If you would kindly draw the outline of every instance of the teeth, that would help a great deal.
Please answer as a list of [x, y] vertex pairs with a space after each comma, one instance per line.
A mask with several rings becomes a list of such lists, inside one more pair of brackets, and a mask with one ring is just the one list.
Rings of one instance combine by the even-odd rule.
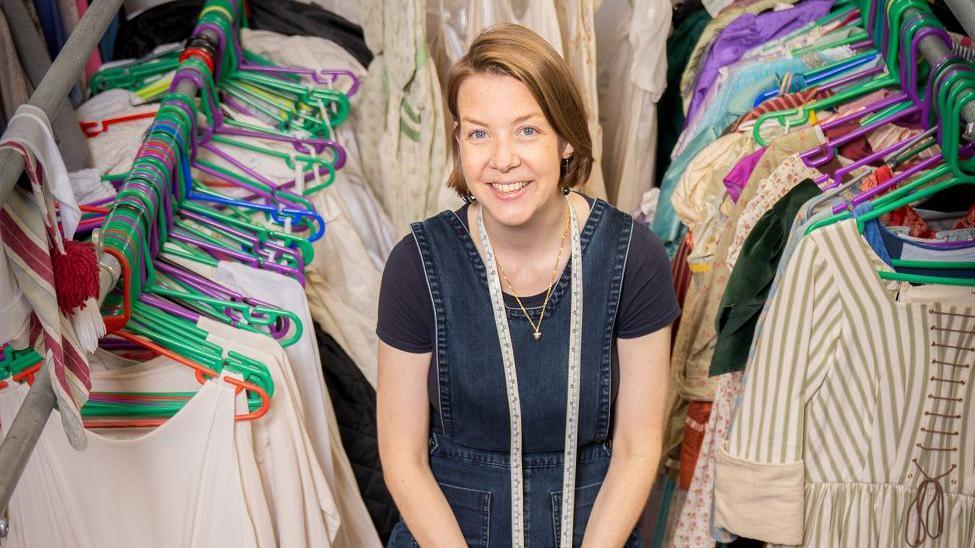
[[527, 181], [520, 182], [503, 184], [505, 183], [493, 183], [494, 188], [500, 192], [505, 193], [511, 193], [520, 190], [530, 183]]

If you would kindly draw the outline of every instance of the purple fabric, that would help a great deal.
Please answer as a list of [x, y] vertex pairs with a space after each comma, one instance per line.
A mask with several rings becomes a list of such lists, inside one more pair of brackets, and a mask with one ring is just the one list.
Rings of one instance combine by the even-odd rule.
[[805, 0], [784, 11], [771, 11], [758, 14], [742, 14], [721, 32], [711, 45], [704, 63], [700, 69], [685, 122], [685, 127], [694, 119], [709, 89], [716, 81], [720, 68], [736, 63], [750, 49], [785, 35], [828, 14], [834, 0]]
[[737, 203], [742, 191], [747, 184], [749, 178], [766, 151], [768, 147], [762, 147], [741, 159], [731, 170], [723, 180], [727, 190], [733, 201]]

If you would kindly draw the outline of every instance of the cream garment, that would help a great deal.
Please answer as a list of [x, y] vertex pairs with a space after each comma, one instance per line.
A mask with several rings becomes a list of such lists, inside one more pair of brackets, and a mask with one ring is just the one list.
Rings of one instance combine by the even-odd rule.
[[678, 216], [693, 236], [693, 250], [687, 259], [692, 271], [704, 272], [710, 269], [718, 240], [722, 234], [723, 223], [734, 204], [729, 198], [723, 179], [741, 159], [755, 150], [756, 145], [748, 132], [737, 132], [722, 136], [708, 145], [691, 161], [674, 190], [670, 200]]
[[[289, 547], [314, 546], [329, 546], [340, 525], [340, 517], [332, 493], [313, 449], [302, 419], [297, 390], [290, 366], [264, 350], [277, 344], [266, 337], [234, 328], [203, 317], [196, 325], [211, 333], [207, 340], [223, 348], [224, 352], [236, 351], [264, 364], [271, 374], [275, 389], [268, 412], [262, 417], [252, 422], [252, 440], [248, 437], [247, 444], [252, 458], [256, 457], [259, 473], [257, 485], [268, 502], [276, 545]], [[95, 374], [101, 390], [146, 392], [159, 391], [195, 391], [199, 386], [193, 374], [183, 366], [165, 357], [157, 358], [140, 364], [120, 367], [120, 359], [100, 352], [101, 363], [112, 369]]]
[[[235, 450], [235, 388], [219, 379], [204, 384], [184, 408], [167, 422], [149, 432], [125, 430], [88, 432], [88, 449], [79, 453], [69, 447], [56, 411], [48, 420], [10, 503], [10, 533], [5, 543], [9, 546], [101, 548], [143, 546], [227, 546], [256, 547], [261, 545], [245, 500], [241, 466]], [[5, 433], [28, 391], [27, 385], [17, 385], [0, 392], [0, 422]]]
[[29, 344], [28, 329], [33, 310], [25, 295], [14, 278], [9, 265], [4, 247], [0, 245], [0, 318], [4, 318], [0, 325], [0, 344], [12, 343], [14, 348], [21, 349], [26, 348]]
[[774, 544], [845, 547], [905, 545], [905, 536], [919, 535], [924, 546], [975, 546], [975, 431], [970, 425], [973, 393], [970, 364], [975, 363], [975, 297], [970, 292], [954, 290], [959, 297], [923, 303], [897, 301], [898, 284], [882, 280], [876, 270], [887, 270], [850, 219], [821, 228], [802, 238], [784, 272], [777, 292], [771, 297], [754, 352], [747, 362], [744, 391], [727, 443], [719, 448], [715, 484], [715, 522], [729, 531]]
[[354, 111], [354, 129], [363, 158], [376, 159], [363, 165], [367, 180], [381, 198], [392, 220], [395, 234], [406, 234], [410, 222], [431, 216], [438, 211], [447, 170], [446, 126], [437, 70], [427, 47], [425, 26], [426, 4], [424, 0], [393, 0], [384, 2], [369, 0], [359, 4], [367, 43], [376, 56], [369, 68], [369, 74], [363, 86], [360, 108]]
[[[99, 174], [122, 173], [129, 170], [142, 144], [142, 137], [152, 123], [152, 117], [111, 125], [106, 130], [87, 140], [93, 166]], [[132, 114], [156, 110], [157, 106], [144, 104], [144, 100], [128, 90], [112, 89], [94, 96], [79, 107], [76, 111], [79, 122], [98, 122], [108, 117]]]
[[448, 65], [463, 56], [478, 33], [491, 26], [503, 23], [516, 23], [531, 29], [540, 35], [560, 54], [564, 54], [563, 40], [554, 0], [431, 0], [427, 11], [432, 15], [438, 17], [439, 26], [433, 30], [434, 34], [439, 32], [440, 36], [431, 36], [442, 41], [444, 57]]
[[640, 207], [644, 194], [653, 187], [657, 130], [657, 103], [666, 86], [666, 40], [670, 30], [671, 8], [669, 0], [635, 0], [631, 8], [627, 3], [624, 9], [629, 11], [620, 21], [613, 50], [608, 54], [600, 52], [600, 68], [599, 113], [604, 134], [603, 149], [603, 170], [607, 195], [618, 208], [628, 213], [634, 213]]
[[592, 142], [592, 154], [595, 161], [589, 181], [583, 186], [583, 191], [591, 196], [606, 199], [607, 195], [603, 175], [602, 163], [603, 149], [603, 131], [599, 121], [595, 18], [597, 0], [555, 0], [564, 48], [564, 54], [581, 93], [586, 110], [586, 116]]
[[349, 354], [372, 385], [376, 386], [376, 376], [378, 339], [375, 334], [378, 310], [378, 296], [382, 270], [371, 260], [364, 243], [352, 223], [348, 208], [328, 192], [315, 195], [313, 203], [328, 223], [328, 234], [315, 244], [315, 258], [306, 269], [306, 292], [312, 315], [339, 343]]
[[[341, 515], [333, 494], [305, 425], [301, 400], [293, 366], [278, 344], [264, 336], [234, 328], [204, 317], [196, 324], [211, 334], [206, 339], [223, 347], [224, 351], [237, 351], [269, 365], [278, 401], [272, 401], [272, 406], [267, 415], [254, 423], [255, 445], [259, 447], [258, 460], [268, 498], [271, 502], [275, 526], [280, 546], [326, 546], [333, 542], [341, 525]], [[272, 449], [268, 455], [263, 454], [263, 449]]]
[[340, 16], [357, 25], [362, 26], [361, 20], [359, 17], [359, 11], [354, 3], [341, 0], [300, 0], [305, 3], [317, 5]]
[[[184, 366], [162, 356], [143, 362], [126, 359], [101, 349], [97, 349], [90, 357], [92, 379], [99, 391], [123, 391], [140, 392], [177, 391], [197, 392], [202, 388], [193, 373]], [[260, 546], [277, 546], [278, 542], [272, 521], [273, 507], [267, 496], [263, 478], [256, 459], [257, 447], [254, 442], [255, 436], [252, 422], [235, 423], [235, 446], [237, 457], [241, 465], [241, 477], [246, 503], [251, 515]], [[237, 414], [245, 413], [245, 401], [237, 399]]]
[[[332, 546], [353, 548], [379, 546], [379, 538], [360, 493], [346, 453], [342, 444], [338, 426], [327, 390], [323, 392], [320, 402], [324, 409], [309, 417], [308, 398], [317, 393], [317, 389], [310, 391], [301, 373], [310, 376], [311, 369], [316, 368], [318, 379], [321, 379], [321, 362], [314, 334], [314, 327], [306, 305], [298, 304], [302, 300], [301, 289], [295, 281], [276, 273], [254, 269], [245, 265], [221, 262], [217, 269], [216, 280], [253, 297], [269, 302], [274, 302], [287, 309], [297, 313], [304, 327], [304, 332], [299, 342], [282, 350], [279, 345], [270, 345], [263, 349], [289, 364], [294, 372], [305, 410], [305, 419], [327, 480], [336, 500], [342, 522]], [[328, 439], [328, 447], [319, 447], [323, 437], [319, 434], [322, 420], [327, 421], [325, 434]]]

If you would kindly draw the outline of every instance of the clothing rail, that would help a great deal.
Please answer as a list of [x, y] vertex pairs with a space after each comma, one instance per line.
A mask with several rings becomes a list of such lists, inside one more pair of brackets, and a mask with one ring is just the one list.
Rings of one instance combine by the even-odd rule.
[[[95, 0], [82, 18], [28, 103], [42, 108], [50, 118], [73, 86], [82, 68], [110, 22], [118, 12], [123, 0]], [[4, 514], [14, 490], [56, 402], [50, 378], [42, 369], [27, 395], [0, 447], [0, 515]], [[0, 204], [5, 200], [24, 168], [22, 156], [12, 151], [2, 150], [0, 154]], [[121, 274], [121, 267], [114, 256], [99, 251], [99, 302], [103, 301], [108, 292], [115, 286]], [[199, 91], [193, 81], [183, 80], [177, 85], [176, 92], [194, 97]], [[0, 518], [0, 537], [5, 537], [8, 530], [7, 518]], [[217, 36], [211, 31], [205, 30], [201, 33], [216, 41]]]
[[945, 0], [945, 3], [952, 13], [962, 26], [968, 36], [975, 39], [975, 4], [970, 0]]
[[[931, 67], [938, 67], [943, 60], [951, 56], [951, 52], [937, 36], [927, 36], [918, 43], [920, 51]], [[945, 0], [948, 6], [959, 21], [969, 36], [973, 36], [972, 32], [975, 27], [975, 4], [971, 4], [973, 0]], [[965, 122], [963, 137], [971, 141], [975, 141], [975, 102], [966, 104], [962, 110], [962, 117]], [[912, 9], [907, 11], [905, 21], [915, 14], [920, 13], [916, 10]]]
[[[81, 75], [85, 64], [110, 23], [122, 5], [123, 0], [94, 0], [83, 16], [30, 98], [28, 104], [38, 107], [51, 119]], [[42, 368], [11, 425], [9, 430], [0, 447], [0, 514], [5, 515], [9, 501], [14, 490], [55, 404], [55, 397], [49, 376]], [[0, 204], [4, 203], [25, 167], [23, 158], [13, 150], [0, 150]], [[7, 523], [4, 517], [0, 522], [0, 537], [6, 537]], [[4, 0], [3, 7], [23, 0]]]

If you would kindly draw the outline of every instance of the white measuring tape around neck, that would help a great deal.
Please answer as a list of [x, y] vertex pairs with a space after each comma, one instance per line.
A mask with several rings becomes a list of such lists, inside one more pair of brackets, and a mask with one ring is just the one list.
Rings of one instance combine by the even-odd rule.
[[[581, 350], [583, 305], [581, 237], [574, 209], [566, 196], [570, 216], [571, 232], [571, 261], [570, 314], [565, 441], [560, 526], [560, 548], [572, 548], [575, 482], [581, 371]], [[519, 548], [525, 547], [524, 530], [524, 498], [523, 485], [521, 404], [513, 348], [495, 255], [484, 225], [482, 205], [478, 212], [478, 226], [480, 239], [484, 250], [489, 291], [501, 349], [508, 402], [510, 430], [510, 455], [512, 546]]]

